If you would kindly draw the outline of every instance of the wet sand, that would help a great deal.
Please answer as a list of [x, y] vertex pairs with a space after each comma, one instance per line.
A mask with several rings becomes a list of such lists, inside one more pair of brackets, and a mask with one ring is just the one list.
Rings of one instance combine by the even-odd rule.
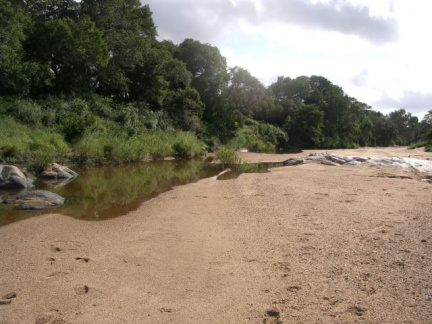
[[[55, 214], [41, 216], [0, 227], [0, 323], [432, 323], [432, 185], [421, 181], [418, 175], [410, 170], [384, 167], [329, 166], [309, 164], [297, 166], [276, 168], [265, 174], [243, 174], [236, 180], [217, 181], [213, 178], [176, 188], [144, 203], [137, 211], [118, 218], [99, 222], [86, 222]], [[411, 157], [432, 159], [432, 153], [400, 148], [379, 148], [355, 150], [333, 150], [337, 154], [346, 155]], [[242, 154], [243, 159], [250, 161], [279, 161], [313, 152], [309, 151], [294, 155]], [[8, 299], [8, 293], [15, 293], [16, 297]]]

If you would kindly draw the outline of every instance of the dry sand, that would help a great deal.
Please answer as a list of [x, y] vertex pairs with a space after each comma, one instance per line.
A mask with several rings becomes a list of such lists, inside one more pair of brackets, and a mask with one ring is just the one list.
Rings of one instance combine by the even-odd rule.
[[[217, 181], [213, 178], [176, 188], [145, 203], [136, 211], [119, 218], [98, 222], [86, 222], [55, 214], [29, 219], [0, 228], [0, 298], [14, 291], [16, 298], [0, 300], [10, 304], [0, 304], [0, 323], [432, 323], [432, 185], [419, 180], [418, 175], [406, 169], [375, 167], [301, 165], [293, 167], [281, 167], [264, 174], [243, 174], [236, 180]], [[432, 157], [431, 153], [394, 148], [390, 149], [336, 150], [337, 154], [347, 155]], [[281, 161], [293, 155], [269, 155], [246, 153], [242, 158], [252, 161]]]

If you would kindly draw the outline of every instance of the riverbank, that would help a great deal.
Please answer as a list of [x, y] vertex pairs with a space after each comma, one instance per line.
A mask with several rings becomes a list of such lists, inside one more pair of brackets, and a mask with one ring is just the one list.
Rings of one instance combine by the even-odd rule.
[[[0, 297], [12, 292], [16, 294], [9, 304], [0, 305], [0, 323], [314, 323], [427, 323], [432, 316], [432, 222], [430, 218], [432, 185], [419, 181], [418, 175], [408, 169], [346, 166], [334, 167], [316, 164], [309, 164], [292, 167], [281, 167], [264, 174], [243, 174], [236, 180], [220, 181], [210, 178], [163, 193], [125, 216], [100, 222], [86, 222], [55, 214], [32, 218], [0, 228], [0, 254], [1, 264]], [[401, 148], [379, 148], [355, 150], [333, 150], [337, 155], [392, 156], [432, 159], [432, 153]], [[292, 155], [277, 155], [242, 153], [242, 158], [251, 162], [279, 162], [289, 158], [307, 155], [310, 151]]]

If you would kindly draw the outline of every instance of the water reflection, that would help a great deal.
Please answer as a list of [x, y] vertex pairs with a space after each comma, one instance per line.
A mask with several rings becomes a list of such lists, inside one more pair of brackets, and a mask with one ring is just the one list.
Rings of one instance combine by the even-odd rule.
[[232, 166], [230, 171], [224, 173], [217, 177], [217, 180], [230, 180], [238, 178], [242, 173], [261, 173], [268, 172], [268, 169], [276, 167], [284, 166], [282, 162], [270, 162], [268, 163], [257, 163], [243, 164]]
[[[77, 178], [67, 183], [37, 180], [33, 189], [49, 190], [65, 197], [65, 205], [54, 210], [38, 211], [20, 211], [9, 205], [0, 204], [0, 226], [30, 217], [53, 212], [84, 220], [102, 220], [124, 215], [131, 211], [135, 210], [145, 201], [161, 193], [169, 190], [173, 187], [197, 181], [207, 177], [215, 176], [222, 171], [220, 165], [200, 160], [176, 160], [172, 161], [163, 161], [116, 166], [93, 167], [74, 169], [80, 174]], [[257, 164], [248, 164], [234, 167], [235, 171], [228, 172], [219, 177], [218, 180], [234, 179], [244, 172], [265, 172], [272, 167], [281, 166], [283, 163], [259, 163]]]

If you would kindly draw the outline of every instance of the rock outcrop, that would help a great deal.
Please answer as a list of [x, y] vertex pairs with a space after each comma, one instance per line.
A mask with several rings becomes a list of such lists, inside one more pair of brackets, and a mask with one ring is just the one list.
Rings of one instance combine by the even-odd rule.
[[44, 209], [58, 207], [64, 204], [64, 198], [57, 194], [53, 193], [49, 191], [41, 190], [37, 190], [33, 191], [26, 191], [19, 194], [11, 198], [5, 200], [4, 203], [14, 205], [19, 209], [34, 210], [42, 210]]
[[0, 189], [24, 189], [29, 188], [33, 186], [33, 180], [25, 175], [18, 167], [11, 165], [0, 165]]
[[286, 166], [291, 166], [306, 163], [319, 163], [332, 166], [351, 165], [385, 166], [389, 166], [414, 169], [415, 171], [419, 172], [427, 177], [432, 176], [432, 161], [412, 158], [388, 157], [374, 157], [352, 156], [344, 156], [332, 154], [325, 152], [327, 153], [313, 153], [306, 157], [294, 158], [288, 159], [282, 163]]

